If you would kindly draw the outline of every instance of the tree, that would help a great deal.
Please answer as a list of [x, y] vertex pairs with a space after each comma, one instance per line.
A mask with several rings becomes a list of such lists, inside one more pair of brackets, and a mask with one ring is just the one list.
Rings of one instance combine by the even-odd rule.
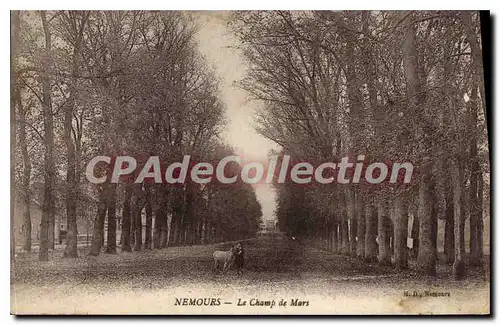
[[39, 259], [39, 261], [48, 261], [48, 251], [51, 241], [53, 242], [52, 234], [53, 233], [54, 215], [53, 187], [55, 174], [54, 155], [54, 138], [53, 115], [52, 105], [51, 84], [49, 72], [47, 68], [51, 66], [51, 49], [52, 45], [51, 38], [51, 33], [45, 12], [41, 11], [40, 16], [42, 22], [45, 38], [45, 51], [42, 64], [46, 67], [42, 73], [41, 81], [42, 85], [42, 100], [44, 123], [45, 156], [44, 181], [45, 185], [44, 192], [43, 207], [41, 223]]
[[[20, 39], [19, 35], [20, 31], [20, 11], [13, 11], [11, 14], [11, 65], [13, 67], [11, 70], [11, 80], [16, 80], [14, 77], [14, 64], [20, 43]], [[13, 127], [16, 115], [16, 106], [20, 101], [20, 95], [18, 90], [14, 83], [12, 83], [11, 88], [11, 145], [15, 150], [15, 143], [16, 135], [15, 128]], [[10, 254], [11, 265], [15, 260], [15, 250], [16, 244], [15, 239], [14, 216], [14, 200], [11, 199], [11, 205], [10, 203], [11, 212], [10, 221], [11, 225], [10, 229], [11, 233], [10, 238], [10, 243], [11, 247]], [[15, 172], [14, 159], [13, 159], [15, 151], [11, 150], [11, 182], [13, 183], [15, 179]], [[24, 247], [31, 249], [31, 244], [27, 245]], [[29, 216], [28, 209], [25, 215]], [[26, 171], [26, 164], [25, 169]]]
[[[457, 198], [468, 192], [472, 201], [477, 202], [481, 193], [477, 161], [481, 133], [478, 129], [479, 120], [464, 118], [474, 114], [473, 88], [481, 95], [480, 65], [479, 44], [474, 13], [432, 12], [292, 12], [278, 11], [274, 12], [238, 12], [233, 15], [232, 27], [242, 44], [241, 49], [249, 65], [246, 76], [240, 84], [263, 108], [258, 114], [257, 131], [283, 148], [283, 152], [298, 160], [306, 157], [310, 162], [331, 161], [344, 154], [352, 159], [362, 152], [365, 164], [376, 160], [411, 161], [418, 169], [411, 183], [381, 186], [375, 190], [365, 184], [328, 187], [333, 195], [322, 201], [319, 189], [293, 189], [292, 185], [276, 184], [278, 199], [277, 213], [281, 229], [292, 234], [303, 228], [309, 236], [341, 243], [343, 253], [350, 254], [356, 248], [356, 255], [369, 260], [375, 260], [378, 240], [379, 261], [386, 265], [390, 260], [390, 237], [393, 236], [395, 268], [403, 269], [408, 267], [407, 239], [409, 214], [412, 218], [413, 255], [417, 255], [417, 269], [424, 274], [434, 275], [436, 271], [437, 247], [437, 219], [445, 219], [445, 251], [448, 261], [457, 257], [457, 243], [463, 246], [464, 215], [471, 214], [474, 256], [479, 255], [478, 245], [480, 234], [480, 204], [475, 203], [467, 210], [462, 199], [452, 199], [457, 186], [455, 177], [460, 176], [462, 188]], [[303, 194], [316, 205], [305, 210], [295, 205]], [[475, 134], [466, 147], [460, 146], [465, 142], [464, 131]], [[458, 172], [447, 165], [452, 159], [458, 163]], [[471, 99], [465, 115], [464, 92]], [[330, 234], [325, 235], [320, 229], [326, 226]], [[333, 220], [325, 211], [335, 211]], [[470, 158], [470, 167], [461, 163]], [[394, 235], [390, 232], [394, 222]], [[350, 238], [358, 242], [349, 244]]]
[[85, 25], [89, 15], [87, 12], [79, 12], [72, 11], [60, 14], [63, 26], [67, 34], [67, 42], [71, 44], [73, 48], [71, 68], [71, 79], [69, 83], [69, 99], [65, 106], [64, 119], [64, 139], [66, 144], [67, 158], [66, 181], [67, 185], [66, 192], [66, 207], [67, 229], [67, 244], [64, 256], [69, 257], [77, 257], [77, 236], [78, 232], [77, 227], [77, 203], [78, 199], [77, 194], [76, 161], [75, 144], [73, 138], [75, 131], [73, 128], [73, 121], [75, 113], [76, 102], [78, 95], [78, 78], [80, 67], [80, 53], [82, 46]]

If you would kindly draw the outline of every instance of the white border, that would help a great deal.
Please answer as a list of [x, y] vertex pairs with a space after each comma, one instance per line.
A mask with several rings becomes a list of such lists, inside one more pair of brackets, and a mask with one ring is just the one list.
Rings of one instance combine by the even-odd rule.
[[[98, 10], [109, 9], [129, 9], [212, 10], [283, 9], [321, 9], [366, 10], [370, 9], [387, 10], [421, 9], [432, 10], [491, 10], [492, 15], [498, 14], [499, 1], [447, 1], [423, 0], [407, 2], [399, 1], [329, 1], [311, 0], [298, 2], [286, 1], [255, 0], [244, 2], [214, 0], [206, 1], [113, 1], [91, 0], [73, 2], [67, 1], [44, 1], [24, 0], [10, 3], [2, 2], [2, 7], [0, 19], [1, 26], [0, 41], [2, 45], [0, 62], [2, 63], [0, 76], [2, 83], [0, 90], [3, 105], [0, 109], [0, 150], [4, 155], [0, 161], [0, 195], [1, 209], [0, 228], [3, 233], [1, 237], [3, 244], [0, 251], [2, 263], [1, 306], [0, 312], [2, 324], [15, 322], [14, 317], [10, 316], [10, 276], [8, 267], [10, 240], [10, 207], [9, 203], [10, 193], [10, 118], [10, 68], [8, 63], [10, 58], [10, 20], [9, 9], [94, 9]], [[252, 320], [244, 319], [212, 319], [207, 322], [237, 322], [243, 324], [256, 321], [264, 323], [297, 321], [309, 323], [310, 319], [256, 319]], [[493, 34], [495, 49], [493, 53], [498, 53], [498, 23], [496, 19]], [[424, 319], [427, 324], [442, 322], [455, 322], [457, 319]], [[495, 135], [493, 152], [498, 152], [500, 144], [497, 131]], [[103, 319], [79, 319], [80, 322], [104, 323]], [[334, 319], [335, 323], [351, 323], [360, 320]], [[500, 234], [498, 221], [492, 230], [492, 236]], [[491, 202], [500, 202], [499, 191], [494, 191], [495, 196]], [[175, 322], [179, 320], [155, 318], [160, 322]], [[40, 319], [40, 323], [50, 324], [54, 319]], [[500, 94], [498, 82], [495, 82], [494, 94]], [[492, 221], [498, 214], [498, 203], [492, 214]], [[493, 265], [494, 272], [498, 283], [498, 269]], [[493, 76], [498, 76], [498, 64], [493, 64], [496, 68]], [[183, 320], [183, 322], [208, 321], [201, 319], [193, 320]], [[331, 320], [324, 319], [319, 321], [331, 322]], [[497, 313], [498, 308], [491, 306]], [[490, 110], [495, 111], [498, 105]], [[140, 318], [132, 320], [140, 322]], [[467, 322], [475, 321], [467, 318]]]

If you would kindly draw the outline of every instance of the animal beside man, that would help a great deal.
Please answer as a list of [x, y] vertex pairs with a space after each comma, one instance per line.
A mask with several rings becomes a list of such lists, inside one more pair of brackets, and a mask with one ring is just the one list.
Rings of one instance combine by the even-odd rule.
[[218, 272], [222, 266], [222, 271], [223, 275], [226, 271], [235, 268], [238, 274], [243, 274], [244, 258], [244, 251], [240, 242], [239, 242], [234, 246], [233, 246], [227, 251], [215, 251], [213, 254], [215, 271]]
[[213, 254], [215, 270], [217, 273], [220, 269], [221, 266], [223, 275], [227, 270], [229, 270], [234, 262], [236, 255], [237, 249], [234, 245], [227, 251], [215, 251]]

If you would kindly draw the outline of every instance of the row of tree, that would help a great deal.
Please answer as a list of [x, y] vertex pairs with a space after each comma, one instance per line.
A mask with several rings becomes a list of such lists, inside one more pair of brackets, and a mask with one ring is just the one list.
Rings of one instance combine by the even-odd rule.
[[[196, 21], [190, 14], [177, 12], [111, 11], [83, 11], [25, 12], [13, 11], [12, 18], [12, 111], [15, 120], [13, 126], [14, 184], [21, 194], [24, 211], [23, 249], [31, 250], [31, 224], [30, 207], [33, 200], [43, 202], [41, 226], [39, 260], [48, 260], [48, 251], [54, 247], [55, 212], [65, 216], [67, 227], [66, 257], [77, 257], [77, 220], [91, 203], [97, 205], [90, 255], [98, 255], [106, 243], [106, 253], [116, 253], [117, 207], [122, 213], [122, 251], [134, 250], [244, 238], [254, 235], [260, 223], [261, 209], [252, 188], [246, 185], [227, 187], [215, 183], [204, 186], [192, 183], [175, 186], [149, 183], [135, 184], [126, 179], [117, 184], [107, 182], [96, 186], [85, 181], [85, 168], [88, 161], [98, 155], [112, 156], [127, 155], [136, 157], [140, 166], [153, 154], [166, 163], [179, 162], [186, 153], [198, 161], [217, 160], [233, 151], [222, 142], [220, 135], [225, 126], [225, 107], [219, 99], [217, 79], [199, 52], [195, 41]], [[110, 174], [111, 165], [99, 167], [96, 173]], [[143, 240], [142, 210], [146, 215], [146, 232]], [[33, 184], [44, 184], [39, 192]]]
[[264, 105], [258, 116], [258, 132], [284, 148], [278, 155], [289, 154], [299, 161], [307, 161], [317, 165], [325, 161], [338, 162], [341, 157], [349, 156], [353, 163], [359, 155], [365, 155], [365, 161], [412, 162], [415, 168], [410, 184], [379, 185], [361, 184], [298, 187], [292, 183], [275, 184], [278, 198], [277, 215], [281, 229], [291, 234], [304, 235], [322, 239], [331, 250], [385, 264], [393, 262], [398, 269], [408, 268], [408, 253], [407, 244], [409, 215], [413, 215], [412, 239], [418, 272], [430, 275], [436, 275], [438, 219], [446, 220], [444, 250], [447, 262], [453, 262], [453, 276], [458, 279], [465, 275], [465, 243], [464, 230], [466, 217], [470, 222], [470, 265], [477, 265], [483, 262], [483, 217], [489, 201], [489, 168], [485, 112], [485, 97], [478, 12], [437, 11], [433, 12], [393, 11], [305, 12], [273, 11], [269, 12], [239, 12], [234, 14], [232, 25], [241, 42], [241, 48], [249, 65], [248, 73], [240, 85]]

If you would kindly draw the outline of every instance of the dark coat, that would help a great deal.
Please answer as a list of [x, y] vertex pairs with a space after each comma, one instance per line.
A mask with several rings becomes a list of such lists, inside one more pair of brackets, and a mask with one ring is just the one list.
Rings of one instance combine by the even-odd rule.
[[241, 250], [239, 254], [235, 254], [234, 267], [237, 269], [243, 268], [244, 264], [244, 251], [242, 247]]

